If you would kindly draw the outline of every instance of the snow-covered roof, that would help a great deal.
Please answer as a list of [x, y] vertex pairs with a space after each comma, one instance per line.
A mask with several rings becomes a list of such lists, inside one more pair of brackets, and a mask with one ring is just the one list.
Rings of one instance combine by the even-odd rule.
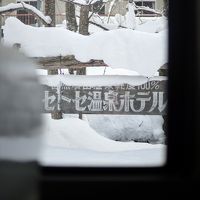
[[33, 12], [34, 13], [43, 20], [46, 24], [50, 24], [52, 20], [51, 19], [49, 16], [45, 16], [43, 13], [33, 6], [25, 3], [23, 2], [19, 2], [21, 3], [11, 3], [5, 6], [0, 7], [0, 13], [12, 11], [13, 10], [22, 9], [24, 8]]
[[41, 57], [74, 55], [76, 59], [82, 62], [87, 62], [92, 59], [102, 60], [109, 66], [115, 68], [123, 68], [135, 71], [144, 76], [153, 76], [161, 66], [167, 62], [167, 31], [162, 31], [158, 33], [149, 33], [127, 29], [120, 29], [109, 31], [104, 31], [95, 33], [89, 36], [84, 36], [65, 29], [57, 28], [52, 28], [42, 27], [38, 28], [25, 25], [16, 18], [8, 18], [5, 23], [4, 32], [4, 38], [5, 44], [10, 45], [17, 43], [21, 43], [21, 49], [28, 57]]

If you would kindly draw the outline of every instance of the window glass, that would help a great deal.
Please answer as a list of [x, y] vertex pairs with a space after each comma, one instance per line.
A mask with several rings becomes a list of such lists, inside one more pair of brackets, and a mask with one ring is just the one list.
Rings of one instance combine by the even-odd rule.
[[[39, 130], [43, 135], [43, 143], [39, 161], [43, 166], [124, 166], [128, 167], [141, 166], [149, 167], [154, 166], [163, 166], [166, 160], [167, 114], [167, 78], [168, 62], [167, 53], [168, 21], [166, 9], [167, 1], [156, 0], [132, 1], [123, 0], [119, 1], [112, 0], [106, 1], [97, 0], [93, 1], [77, 0], [69, 2], [49, 0], [49, 1], [26, 1], [13, 4], [12, 11], [8, 10], [11, 6], [7, 2], [7, 7], [3, 6], [0, 10], [2, 14], [1, 22], [2, 36], [1, 43], [5, 46], [16, 49], [35, 63], [37, 76], [41, 87], [42, 94], [41, 107], [43, 122], [43, 130]], [[24, 16], [29, 16], [25, 20]], [[4, 9], [8, 9], [5, 13]]]

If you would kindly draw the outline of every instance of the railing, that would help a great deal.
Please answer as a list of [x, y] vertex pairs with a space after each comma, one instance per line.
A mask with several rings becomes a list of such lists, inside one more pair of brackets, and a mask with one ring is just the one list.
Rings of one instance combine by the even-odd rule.
[[[3, 14], [2, 17], [2, 24], [5, 24], [6, 19], [10, 17], [15, 17], [17, 18], [25, 24], [30, 25], [36, 26], [40, 26], [40, 24], [38, 20], [35, 15], [31, 13], [27, 14], [20, 14], [12, 13], [10, 14]], [[65, 14], [56, 14], [56, 24], [61, 24], [65, 19]]]
[[[3, 14], [2, 17], [2, 23], [5, 24], [5, 20], [10, 17], [15, 17], [17, 18], [25, 24], [30, 25], [36, 26], [40, 26], [41, 25], [40, 23], [34, 14], [31, 13], [27, 14], [19, 14], [13, 13], [11, 14]], [[65, 19], [66, 19], [65, 14], [56, 14], [56, 24], [62, 24]], [[155, 17], [158, 15], [154, 14], [142, 14], [144, 15], [139, 15], [137, 16], [144, 17]], [[100, 16], [106, 16], [108, 15], [102, 14]]]

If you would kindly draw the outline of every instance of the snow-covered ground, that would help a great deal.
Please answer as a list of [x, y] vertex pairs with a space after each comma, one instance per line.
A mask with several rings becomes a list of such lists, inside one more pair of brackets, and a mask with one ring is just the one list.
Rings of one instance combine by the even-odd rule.
[[[166, 146], [162, 144], [165, 139], [164, 133], [162, 129], [163, 121], [162, 116], [123, 116], [101, 115], [83, 115], [83, 120], [79, 120], [77, 115], [64, 115], [64, 119], [60, 120], [52, 120], [48, 114], [44, 114], [44, 120], [46, 121], [44, 130], [45, 134], [45, 144], [40, 159], [42, 165], [65, 166], [146, 166], [159, 166], [164, 165], [166, 158]], [[102, 69], [97, 67], [98, 68], [88, 68], [90, 76], [85, 80], [86, 77], [82, 78], [82, 84], [100, 84], [98, 80], [94, 81], [96, 76], [102, 73], [103, 67]], [[108, 75], [115, 73], [116, 68], [107, 72], [103, 83], [109, 84], [106, 80], [110, 79], [110, 85], [114, 80], [115, 84], [120, 84], [120, 80], [113, 76]], [[40, 79], [43, 83], [50, 84], [56, 84], [58, 77], [53, 75], [47, 79], [45, 76]], [[133, 84], [140, 84], [146, 81], [146, 77], [141, 77], [135, 76], [135, 80], [128, 80]], [[132, 77], [127, 76], [130, 72], [130, 71], [121, 69], [124, 74], [124, 79], [126, 80]], [[74, 76], [73, 83], [77, 84], [79, 80], [78, 76]], [[64, 81], [71, 82], [73, 77], [73, 75]], [[38, 70], [40, 74], [44, 74], [44, 70]], [[143, 143], [147, 141], [151, 143]]]
[[160, 166], [165, 164], [166, 155], [166, 149], [165, 145], [157, 144], [155, 145], [146, 143], [126, 142], [113, 141], [100, 135], [93, 129], [89, 125], [86, 121], [78, 119], [76, 116], [66, 116], [61, 120], [55, 120], [51, 119], [50, 115], [44, 114], [44, 120], [45, 124], [44, 129], [45, 136], [44, 137], [44, 143], [42, 152], [40, 156], [40, 162], [42, 165], [65, 166], [134, 166], [143, 166], [147, 167], [152, 166]]

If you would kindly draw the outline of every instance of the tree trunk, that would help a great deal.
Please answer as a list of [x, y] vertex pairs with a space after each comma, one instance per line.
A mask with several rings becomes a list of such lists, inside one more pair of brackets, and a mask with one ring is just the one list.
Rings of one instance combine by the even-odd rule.
[[47, 72], [48, 70], [48, 75], [57, 75], [58, 73], [58, 69], [48, 69]]
[[66, 22], [67, 28], [68, 30], [76, 32], [78, 27], [77, 25], [75, 13], [75, 6], [74, 4], [70, 2], [66, 2]]
[[[66, 5], [66, 25], [68, 30], [75, 32], [77, 31], [78, 27], [76, 19], [75, 9], [75, 5], [74, 4], [70, 2], [66, 2], [65, 7]], [[73, 69], [69, 69], [69, 74], [74, 74], [74, 70]]]
[[46, 16], [50, 16], [52, 20], [51, 25], [47, 25], [50, 26], [55, 27], [55, 0], [45, 0], [45, 14]]
[[55, 111], [51, 113], [51, 118], [54, 119], [63, 119], [62, 112], [60, 111]]
[[77, 69], [77, 75], [86, 75], [86, 67], [82, 67], [82, 68]]
[[[63, 118], [62, 113], [61, 111], [55, 111], [51, 113], [52, 120], [53, 119], [62, 119]], [[48, 75], [57, 75], [58, 73], [58, 69], [49, 69], [48, 71]]]
[[88, 32], [89, 26], [89, 18], [88, 20], [89, 12], [89, 5], [82, 5], [80, 10], [80, 14], [79, 29], [79, 33], [83, 35], [89, 35], [89, 30]]
[[[83, 35], [89, 35], [89, 30], [88, 32], [89, 26], [89, 5], [82, 5], [80, 10], [80, 14], [79, 29], [79, 33]], [[86, 75], [86, 68], [80, 68], [82, 69], [77, 69], [77, 75]]]
[[[52, 20], [51, 24], [50, 26], [55, 27], [55, 0], [45, 0], [45, 14], [46, 16], [50, 16]], [[48, 75], [54, 75], [58, 74], [58, 70], [48, 70]], [[50, 25], [46, 25], [48, 26]]]

